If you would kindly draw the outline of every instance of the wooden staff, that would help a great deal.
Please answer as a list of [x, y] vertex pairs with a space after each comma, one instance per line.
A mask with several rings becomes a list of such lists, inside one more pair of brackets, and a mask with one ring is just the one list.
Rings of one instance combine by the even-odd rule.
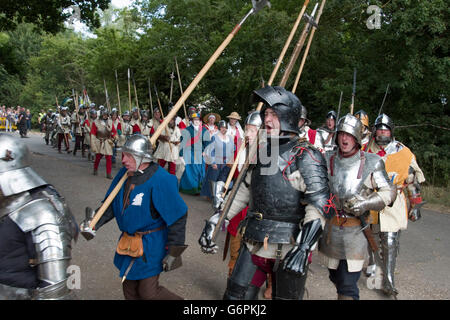
[[109, 101], [108, 91], [107, 90], [105, 78], [103, 78], [104, 86], [106, 101], [106, 103], [109, 113], [111, 112], [111, 107]]
[[153, 112], [153, 108], [152, 99], [151, 90], [150, 79], [148, 79], [148, 87], [149, 91], [150, 107], [151, 111], [152, 119], [154, 118]]
[[235, 27], [213, 54], [191, 83], [161, 124], [157, 129], [154, 134], [150, 139], [151, 144], [154, 145], [159, 136], [171, 119], [175, 116], [179, 109], [189, 96], [214, 63], [218, 58], [223, 51], [231, 41], [240, 29], [242, 25], [250, 15], [255, 13], [270, 3], [267, 1], [261, 0], [259, 1], [252, 1], [253, 7]]
[[128, 176], [128, 173], [125, 173], [122, 177], [109, 195], [103, 203], [96, 213], [89, 226], [93, 231], [95, 227], [95, 226], [100, 219], [102, 217], [106, 210], [110, 205], [120, 190], [123, 184], [126, 180]]
[[316, 25], [313, 26], [313, 30], [312, 30], [302, 59], [294, 84], [292, 91], [294, 93], [295, 93], [300, 77], [302, 73], [305, 62], [309, 51], [312, 40], [317, 29], [317, 24], [318, 26], [319, 22], [326, 0], [322, 0], [316, 20]]
[[[281, 52], [280, 55], [268, 81], [267, 85], [271, 86], [275, 78], [281, 64], [292, 40], [298, 27], [300, 22], [309, 3], [309, 0], [305, 0], [301, 10], [294, 24]], [[232, 167], [225, 183], [224, 187], [223, 198], [227, 192], [233, 176], [237, 168], [239, 158], [241, 154], [245, 148], [245, 143], [242, 143], [239, 149]], [[256, 108], [256, 111], [260, 111], [263, 105], [263, 102], [259, 102]], [[262, 86], [264, 87], [264, 83]]]
[[298, 57], [311, 27], [314, 23], [314, 17], [317, 7], [318, 4], [316, 4], [311, 15], [312, 16], [305, 15], [307, 22], [304, 27], [300, 37], [297, 43], [291, 56], [291, 58], [281, 80], [280, 85], [280, 86], [285, 87], [287, 81]]
[[[282, 50], [279, 57], [278, 56], [277, 62], [268, 81], [267, 86], [271, 86], [275, 78], [277, 73], [291, 42], [293, 38], [306, 9], [307, 5], [309, 4], [309, 0], [305, 0], [305, 1], [301, 10], [288, 37]], [[262, 108], [263, 102], [259, 102], [257, 106], [256, 110], [260, 110]]]
[[117, 91], [118, 102], [119, 112], [119, 116], [121, 116], [121, 106], [120, 99], [119, 86], [118, 81], [117, 70], [115, 70], [116, 87]]
[[[158, 93], [156, 86], [156, 84], [154, 84], [155, 94], [156, 92], [157, 101], [161, 115], [163, 122], [165, 118], [164, 115], [160, 101]], [[170, 134], [166, 126], [165, 128], [165, 132], [168, 137], [170, 138]], [[169, 140], [169, 146], [171, 153], [172, 151], [172, 146]]]
[[[183, 90], [181, 81], [181, 77], [180, 74], [176, 57], [174, 57], [176, 66], [177, 76], [178, 74], [178, 79], [180, 90], [181, 95], [183, 95]], [[185, 115], [185, 119], [188, 119], [188, 117], [186, 109], [185, 102], [183, 102], [184, 113]]]
[[131, 96], [130, 81], [130, 70], [128, 67], [128, 87], [129, 103], [129, 110], [131, 114], [132, 105], [131, 102]]
[[139, 110], [139, 106], [137, 93], [135, 81], [134, 76], [134, 74], [132, 70], [131, 73], [133, 84], [135, 96], [136, 104], [136, 105]]
[[173, 70], [171, 74], [170, 73], [171, 84], [170, 89], [169, 102], [172, 102], [173, 85], [174, 74]]

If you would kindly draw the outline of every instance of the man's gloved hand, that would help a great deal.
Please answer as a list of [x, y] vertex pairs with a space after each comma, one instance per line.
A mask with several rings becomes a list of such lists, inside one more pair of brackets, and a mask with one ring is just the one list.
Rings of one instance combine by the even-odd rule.
[[357, 194], [350, 199], [345, 201], [343, 205], [344, 211], [352, 214], [357, 217], [361, 216], [366, 212], [370, 210], [380, 211], [386, 206], [382, 198], [378, 195], [379, 194], [375, 192], [366, 197]]
[[169, 246], [168, 254], [165, 257], [162, 262], [163, 266], [163, 270], [166, 272], [171, 271], [178, 268], [182, 265], [182, 262], [181, 255], [187, 247], [187, 245], [182, 245], [180, 246]]
[[217, 253], [218, 247], [212, 240], [212, 235], [220, 217], [221, 211], [219, 211], [209, 218], [211, 219], [205, 221], [205, 226], [198, 241], [199, 244], [203, 253], [212, 254], [213, 254]]
[[95, 211], [89, 207], [86, 207], [86, 217], [84, 221], [80, 224], [80, 229], [81, 233], [85, 239], [89, 241], [90, 240], [94, 238], [96, 234], [96, 231], [91, 228], [89, 226], [95, 215]]
[[322, 228], [321, 224], [320, 219], [316, 219], [305, 224], [299, 234], [297, 238], [297, 243], [285, 256], [283, 266], [284, 270], [303, 275], [306, 273], [308, 258], [310, 252], [314, 245], [317, 241], [322, 233]]
[[413, 223], [421, 218], [421, 212], [420, 210], [422, 206], [427, 202], [425, 201], [423, 201], [421, 197], [416, 197], [418, 198], [410, 198], [410, 206], [411, 206], [410, 210], [408, 214], [408, 217]]

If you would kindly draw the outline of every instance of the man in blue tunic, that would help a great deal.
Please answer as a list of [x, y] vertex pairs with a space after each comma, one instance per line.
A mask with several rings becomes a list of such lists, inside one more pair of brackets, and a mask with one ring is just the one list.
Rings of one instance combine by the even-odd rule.
[[200, 194], [202, 187], [202, 182], [205, 177], [205, 161], [203, 155], [205, 149], [211, 141], [211, 138], [208, 130], [204, 128], [200, 119], [200, 113], [194, 113], [191, 115], [192, 119], [192, 124], [182, 131], [180, 156], [182, 156], [185, 164], [185, 170], [180, 180], [180, 192], [187, 194], [195, 195]]
[[88, 241], [102, 225], [115, 218], [122, 233], [119, 242], [114, 259], [115, 266], [119, 269], [122, 280], [125, 299], [130, 300], [169, 300], [182, 298], [159, 285], [158, 279], [161, 272], [173, 270], [181, 265], [181, 254], [185, 249], [185, 227], [188, 208], [180, 196], [177, 189], [177, 179], [152, 161], [150, 144], [144, 136], [137, 134], [129, 137], [122, 149], [123, 153], [122, 162], [124, 166], [115, 177], [105, 197], [105, 200], [124, 175], [129, 175], [117, 195], [93, 228], [89, 226], [94, 216], [94, 211], [89, 208], [86, 209], [86, 219], [80, 226], [83, 235]]

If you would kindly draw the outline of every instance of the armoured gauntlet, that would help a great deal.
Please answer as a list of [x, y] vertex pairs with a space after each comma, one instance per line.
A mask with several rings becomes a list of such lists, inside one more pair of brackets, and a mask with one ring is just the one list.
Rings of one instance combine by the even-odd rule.
[[178, 246], [174, 245], [173, 246], [169, 246], [169, 250], [167, 255], [165, 257], [162, 262], [163, 264], [163, 270], [167, 272], [179, 268], [182, 264], [181, 254], [184, 252], [187, 247], [187, 245], [182, 245]]
[[344, 202], [343, 206], [345, 211], [352, 214], [357, 217], [361, 216], [366, 212], [370, 210], [380, 211], [386, 206], [382, 198], [375, 192], [366, 197], [362, 197], [364, 196], [357, 195], [350, 199]]
[[[198, 241], [200, 245], [202, 252], [209, 254], [213, 254], [217, 253], [218, 247], [213, 241], [212, 238], [213, 233], [216, 226], [218, 222], [220, 217], [221, 211], [219, 211], [209, 218], [211, 219], [205, 221], [205, 226], [200, 237]], [[227, 221], [226, 219], [225, 224], [227, 224], [228, 220]]]
[[90, 240], [94, 238], [96, 233], [96, 231], [91, 228], [90, 225], [91, 221], [92, 221], [95, 214], [95, 211], [89, 207], [86, 207], [86, 217], [84, 221], [80, 224], [80, 227], [81, 233], [86, 240]]
[[306, 273], [306, 268], [308, 260], [308, 256], [313, 246], [317, 241], [322, 233], [322, 228], [320, 219], [316, 219], [305, 224], [301, 230], [297, 238], [297, 242], [296, 246], [289, 251], [286, 255], [283, 266], [284, 270], [289, 271], [303, 275]]

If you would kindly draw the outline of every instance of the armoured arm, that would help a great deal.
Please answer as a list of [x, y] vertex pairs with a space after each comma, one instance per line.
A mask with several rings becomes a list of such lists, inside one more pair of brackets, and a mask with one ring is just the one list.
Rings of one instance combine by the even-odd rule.
[[311, 251], [321, 235], [323, 230], [322, 225], [320, 219], [317, 219], [304, 224], [298, 236], [296, 241], [296, 245], [288, 252], [284, 260], [283, 269], [289, 271], [303, 275], [306, 273], [306, 266], [308, 262], [308, 256]]
[[330, 189], [329, 189], [327, 168], [325, 159], [318, 149], [312, 148], [305, 148], [302, 152], [297, 161], [297, 166], [300, 172], [304, 182], [305, 194], [305, 200], [308, 204], [316, 209], [321, 215], [327, 219], [331, 219], [336, 213], [336, 209], [333, 203], [332, 204], [333, 198]]
[[367, 177], [368, 183], [364, 183], [367, 188], [365, 194], [357, 194], [352, 198], [344, 202], [343, 206], [346, 212], [354, 214], [356, 216], [360, 216], [369, 210], [380, 211], [386, 206], [393, 204], [397, 195], [396, 188], [390, 181], [385, 169], [384, 160], [378, 159], [374, 167], [372, 174]]
[[425, 179], [422, 171], [417, 164], [417, 163], [414, 157], [409, 168], [408, 177], [405, 182], [407, 183], [406, 192], [409, 198], [410, 207], [409, 216], [410, 221], [416, 221], [420, 219], [421, 215], [420, 209], [424, 202], [421, 196], [421, 188], [420, 183], [424, 183]]
[[71, 243], [72, 239], [76, 239], [78, 231], [73, 216], [62, 200], [52, 196], [50, 199], [37, 199], [32, 201], [10, 216], [16, 223], [22, 231], [31, 233], [33, 243], [36, 254], [33, 257], [32, 263], [37, 269], [37, 275], [39, 282], [39, 286], [33, 293], [35, 299], [68, 299], [72, 298], [72, 294], [67, 285], [67, 268], [70, 264], [71, 256]]
[[182, 262], [181, 255], [188, 246], [184, 244], [185, 242], [185, 232], [186, 228], [187, 214], [186, 214], [170, 226], [169, 226], [167, 243], [168, 249], [168, 253], [163, 260], [163, 270], [167, 272], [175, 269], [181, 266]]

